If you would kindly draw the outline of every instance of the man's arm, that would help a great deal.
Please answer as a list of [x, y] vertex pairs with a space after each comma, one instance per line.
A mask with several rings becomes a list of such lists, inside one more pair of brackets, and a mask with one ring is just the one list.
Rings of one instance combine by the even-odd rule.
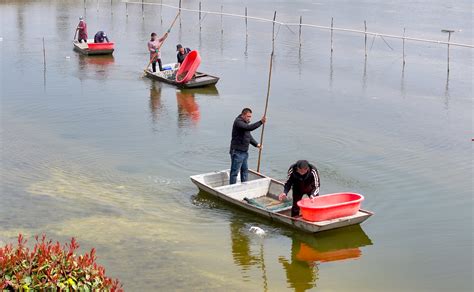
[[105, 36], [105, 39], [108, 43], [109, 41], [109, 40], [107, 36]]
[[236, 127], [249, 131], [252, 131], [256, 129], [262, 125], [263, 124], [262, 121], [258, 121], [258, 122], [252, 124], [248, 124], [241, 120], [237, 120], [235, 123]]
[[293, 173], [293, 169], [291, 168], [288, 172], [287, 181], [285, 183], [284, 187], [284, 191], [283, 191], [285, 195], [287, 195], [291, 188], [293, 184], [292, 173]]
[[314, 180], [312, 184], [312, 187], [311, 196], [317, 196], [319, 195], [320, 187], [320, 179], [319, 174], [316, 168], [315, 168], [311, 170], [311, 172], [313, 176]]
[[[164, 39], [165, 41], [168, 35], [168, 33], [166, 33], [158, 40], [160, 43], [164, 42]], [[160, 45], [161, 47], [161, 44]]]
[[147, 45], [148, 47], [149, 52], [154, 53], [156, 50], [154, 47], [153, 43], [150, 41], [149, 41]]
[[287, 196], [293, 184], [292, 174], [293, 172], [293, 167], [290, 167], [289, 171], [288, 169], [288, 174], [287, 179], [284, 185], [284, 192], [279, 195], [279, 199], [280, 201], [287, 200], [288, 198]]
[[250, 144], [254, 146], [254, 147], [258, 147], [259, 143], [251, 136], [253, 135], [250, 135]]

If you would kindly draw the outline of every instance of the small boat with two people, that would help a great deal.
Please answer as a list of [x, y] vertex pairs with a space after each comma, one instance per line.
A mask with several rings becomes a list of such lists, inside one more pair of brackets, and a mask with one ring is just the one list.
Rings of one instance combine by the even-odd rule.
[[229, 185], [229, 170], [223, 170], [209, 173], [194, 175], [190, 177], [191, 181], [202, 191], [253, 213], [270, 219], [274, 221], [306, 232], [313, 233], [359, 224], [363, 222], [374, 214], [369, 211], [361, 209], [360, 205], [364, 198], [361, 194], [354, 193], [339, 193], [323, 195], [313, 198], [303, 199], [297, 203], [301, 209], [302, 216], [291, 217], [291, 201], [279, 201], [278, 196], [284, 189], [284, 183], [249, 169], [248, 181]]

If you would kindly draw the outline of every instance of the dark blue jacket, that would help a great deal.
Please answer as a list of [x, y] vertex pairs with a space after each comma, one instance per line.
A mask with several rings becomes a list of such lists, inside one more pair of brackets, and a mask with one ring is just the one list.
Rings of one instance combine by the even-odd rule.
[[94, 39], [94, 43], [102, 43], [106, 40], [108, 43], [109, 41], [109, 40], [106, 34], [103, 31], [99, 31], [95, 34]]
[[250, 132], [260, 127], [263, 123], [260, 121], [251, 124], [246, 122], [240, 115], [235, 119], [233, 126], [232, 132], [232, 136], [230, 148], [230, 151], [232, 154], [232, 150], [236, 150], [244, 152], [248, 152], [249, 144], [251, 144], [256, 147], [258, 144], [252, 136]]

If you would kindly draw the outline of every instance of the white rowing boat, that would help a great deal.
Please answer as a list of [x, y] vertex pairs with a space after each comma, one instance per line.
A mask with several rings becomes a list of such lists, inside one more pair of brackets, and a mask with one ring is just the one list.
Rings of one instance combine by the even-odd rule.
[[[313, 233], [353, 225], [360, 224], [374, 214], [372, 212], [361, 209], [354, 215], [323, 221], [313, 222], [305, 220], [301, 217], [290, 217], [291, 207], [287, 202], [279, 202], [278, 195], [283, 192], [284, 184], [281, 182], [251, 170], [249, 172], [249, 181], [232, 185], [228, 185], [229, 177], [229, 170], [224, 170], [204, 174], [194, 175], [190, 177], [193, 183], [202, 191], [210, 194], [232, 204], [275, 221], [304, 231]], [[291, 190], [289, 194], [291, 197]]]

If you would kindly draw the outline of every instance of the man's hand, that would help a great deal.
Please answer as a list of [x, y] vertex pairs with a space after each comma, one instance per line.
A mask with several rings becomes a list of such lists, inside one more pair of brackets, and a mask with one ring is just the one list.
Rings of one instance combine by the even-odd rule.
[[258, 149], [262, 149], [263, 146], [261, 144], [257, 144], [257, 147]]
[[266, 121], [266, 116], [263, 116], [261, 119], [261, 121], [264, 125]]
[[288, 199], [286, 194], [285, 193], [281, 193], [278, 198], [279, 198], [280, 201], [283, 201]]

